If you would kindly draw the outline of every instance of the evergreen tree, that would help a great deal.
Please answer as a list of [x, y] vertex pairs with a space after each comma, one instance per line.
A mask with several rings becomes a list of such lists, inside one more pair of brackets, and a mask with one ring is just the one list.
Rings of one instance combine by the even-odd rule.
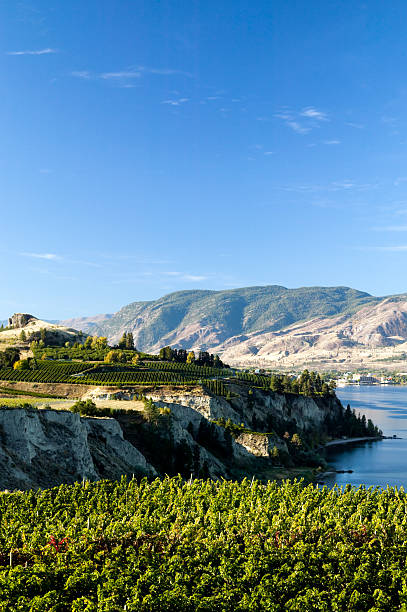
[[127, 334], [128, 333], [124, 332], [120, 340], [119, 339], [118, 347], [121, 349], [126, 349], [127, 341]]
[[129, 350], [133, 350], [135, 349], [134, 342], [133, 334], [132, 332], [128, 332], [127, 334], [126, 341], [126, 349]]
[[270, 389], [275, 392], [278, 393], [282, 393], [283, 391], [283, 386], [282, 381], [280, 377], [273, 374], [271, 378], [270, 385]]

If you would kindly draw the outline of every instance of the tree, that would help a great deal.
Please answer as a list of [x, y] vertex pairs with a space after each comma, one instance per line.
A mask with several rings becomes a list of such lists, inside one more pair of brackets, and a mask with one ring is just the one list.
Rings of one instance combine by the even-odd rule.
[[19, 337], [21, 341], [25, 342], [27, 339], [26, 334], [23, 328], [22, 330]]
[[302, 442], [301, 439], [297, 433], [294, 433], [291, 439], [291, 444], [292, 444], [298, 448], [302, 446]]
[[187, 356], [187, 360], [186, 363], [189, 364], [194, 364], [195, 362], [195, 353], [192, 351], [190, 351]]
[[29, 368], [28, 360], [24, 359], [25, 360], [17, 360], [13, 365], [13, 369], [16, 370], [25, 370]]
[[140, 360], [140, 356], [139, 354], [135, 354], [132, 359], [132, 364], [134, 365], [138, 365]]
[[144, 408], [146, 415], [148, 421], [156, 425], [159, 423], [160, 415], [160, 411], [156, 404], [155, 404], [151, 398], [149, 398], [149, 399], [145, 401]]
[[275, 392], [278, 393], [282, 393], [283, 391], [283, 386], [282, 382], [281, 377], [274, 375], [271, 378], [270, 385], [270, 389]]
[[91, 342], [91, 348], [96, 350], [98, 349], [102, 349], [107, 347], [107, 339], [108, 338], [104, 337], [93, 336]]
[[114, 349], [107, 353], [104, 359], [105, 363], [125, 363], [126, 361], [126, 356], [125, 354], [122, 350]]
[[126, 341], [126, 347], [124, 347], [128, 350], [133, 350], [135, 349], [134, 342], [133, 334], [132, 332], [128, 332], [127, 334]]
[[127, 341], [127, 334], [128, 333], [124, 332], [120, 340], [119, 339], [118, 347], [121, 349], [126, 349]]
[[46, 340], [47, 333], [45, 328], [41, 328], [40, 331], [40, 338], [41, 340], [44, 344], [45, 346]]
[[15, 348], [7, 348], [4, 352], [0, 352], [0, 366], [3, 367], [13, 367], [15, 362], [19, 360], [19, 350]]
[[92, 344], [93, 338], [90, 336], [88, 336], [85, 341], [84, 343], [84, 347], [87, 349], [90, 349]]

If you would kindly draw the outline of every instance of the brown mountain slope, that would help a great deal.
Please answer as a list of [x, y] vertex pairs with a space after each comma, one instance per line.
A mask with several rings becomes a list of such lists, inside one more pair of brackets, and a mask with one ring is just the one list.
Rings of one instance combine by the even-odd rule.
[[219, 352], [224, 360], [232, 364], [287, 368], [308, 366], [323, 369], [356, 366], [374, 364], [407, 370], [403, 355], [407, 348], [404, 344], [407, 340], [407, 295], [376, 297], [348, 287], [304, 287], [293, 289], [273, 285], [220, 291], [196, 290], [176, 292], [153, 301], [131, 303], [112, 315], [102, 315], [67, 321], [68, 325], [92, 334], [107, 336], [111, 343], [117, 343], [124, 332], [132, 331], [137, 349], [157, 353], [161, 347], [168, 345], [178, 348]]
[[407, 344], [407, 301], [402, 301], [397, 298], [389, 298], [378, 304], [362, 308], [356, 314], [331, 317], [318, 317], [306, 322], [298, 323], [278, 332], [254, 333], [248, 335], [247, 339], [238, 336], [229, 340], [215, 348], [226, 362], [233, 364], [265, 366], [292, 367], [307, 365], [322, 368], [342, 368], [367, 366], [394, 367], [406, 364]]

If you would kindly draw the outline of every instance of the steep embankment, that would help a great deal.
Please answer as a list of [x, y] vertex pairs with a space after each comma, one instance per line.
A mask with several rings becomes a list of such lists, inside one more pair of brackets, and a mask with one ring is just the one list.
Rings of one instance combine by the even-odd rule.
[[[306, 456], [293, 461], [289, 439], [282, 435], [286, 430], [308, 436], [313, 431], [318, 438], [323, 431], [326, 417], [340, 418], [342, 407], [335, 397], [315, 399], [248, 388], [243, 385], [234, 385], [232, 401], [204, 392], [189, 393], [184, 390], [159, 389], [148, 394], [162, 411], [158, 421], [148, 421], [146, 414], [139, 410], [117, 411], [115, 418], [88, 418], [64, 410], [0, 409], [0, 489], [48, 487], [65, 482], [85, 479], [117, 478], [122, 474], [177, 474], [217, 478], [226, 478], [253, 475], [269, 477], [272, 468], [307, 464]], [[98, 403], [99, 399], [105, 403], [108, 392], [103, 389], [95, 389], [86, 394]], [[227, 421], [234, 427], [233, 434], [220, 423]], [[125, 409], [129, 403], [122, 399], [121, 404]], [[133, 394], [127, 391], [125, 396], [131, 400]]]
[[145, 460], [141, 453], [123, 438], [122, 431], [116, 419], [82, 418], [77, 414], [66, 411], [0, 408], [0, 489], [25, 489], [41, 487], [50, 487], [64, 482], [68, 483], [83, 479], [96, 480], [102, 478], [119, 478], [121, 474], [141, 474], [155, 475], [155, 470]]

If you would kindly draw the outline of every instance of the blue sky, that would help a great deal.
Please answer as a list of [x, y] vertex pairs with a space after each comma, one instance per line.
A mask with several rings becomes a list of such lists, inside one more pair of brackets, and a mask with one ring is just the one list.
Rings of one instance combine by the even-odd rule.
[[154, 299], [173, 290], [200, 288], [217, 289], [277, 283], [290, 287], [309, 285], [349, 285], [377, 295], [406, 292], [405, 271], [407, 260], [407, 121], [406, 38], [407, 4], [403, 1], [300, 1], [127, 0], [1, 1], [0, 6], [1, 133], [0, 144], [0, 198], [2, 217], [0, 319], [20, 310], [48, 319], [115, 311], [131, 301]]

